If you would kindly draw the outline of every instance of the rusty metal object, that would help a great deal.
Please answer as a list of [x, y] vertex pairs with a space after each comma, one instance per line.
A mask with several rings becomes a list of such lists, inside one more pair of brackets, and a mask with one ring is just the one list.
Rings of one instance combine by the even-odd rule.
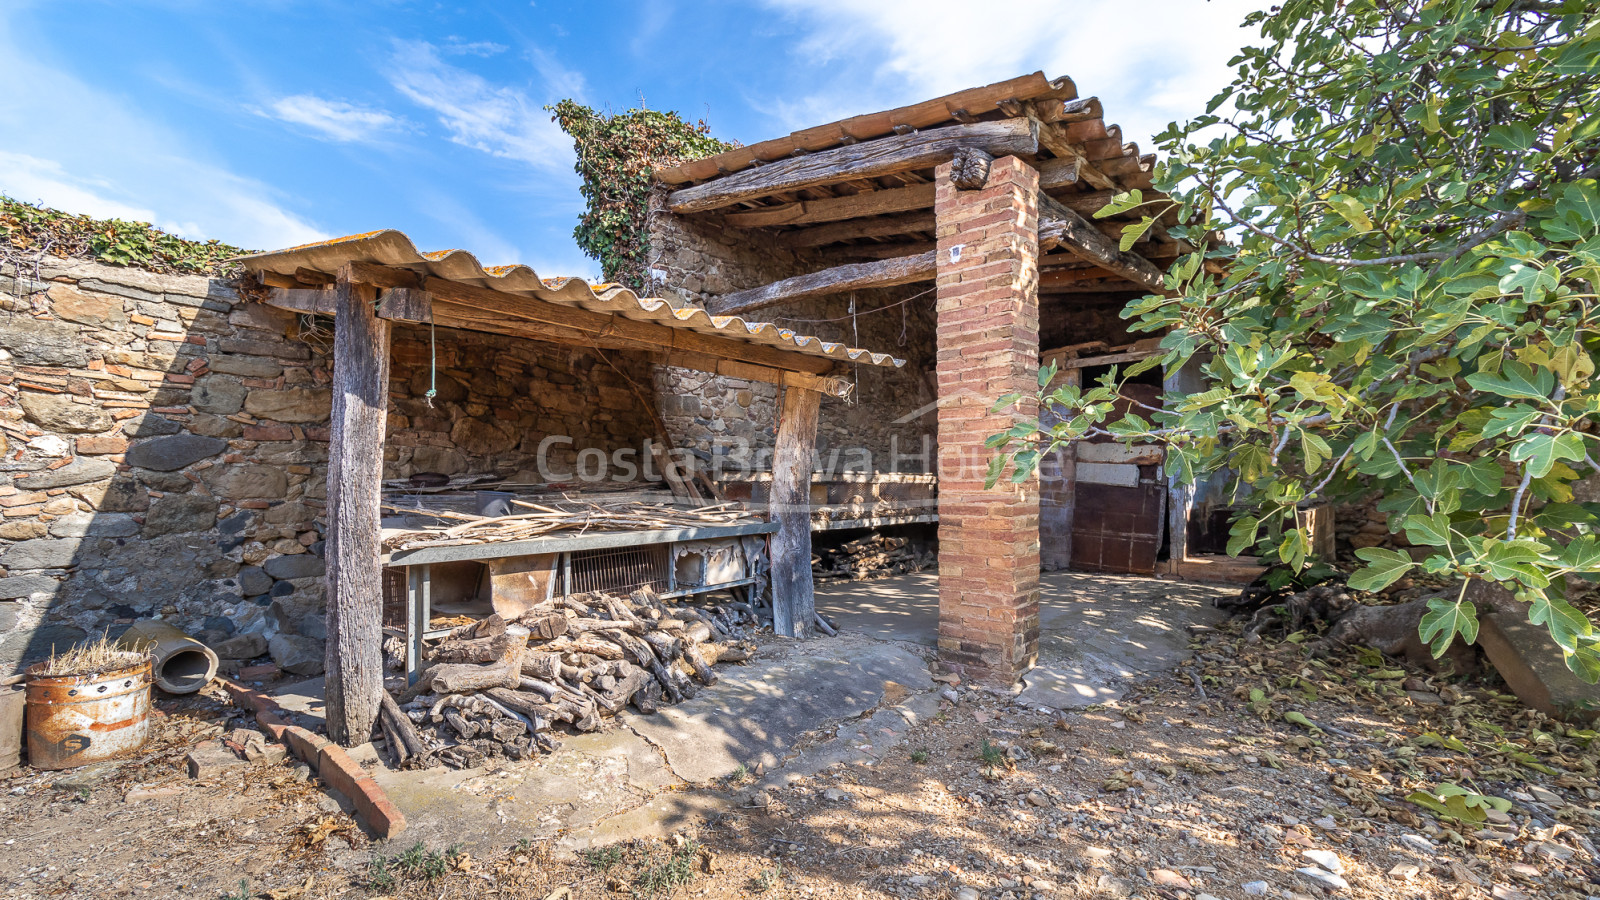
[[151, 664], [148, 659], [139, 665], [100, 674], [68, 676], [31, 676], [26, 685], [26, 726], [30, 763], [40, 769], [64, 769], [133, 754], [145, 744], [149, 731]]
[[196, 693], [215, 677], [219, 663], [216, 653], [184, 632], [165, 622], [153, 620], [145, 620], [132, 624], [117, 641], [119, 645], [128, 649], [148, 653], [152, 658], [155, 684], [164, 691], [174, 694]]

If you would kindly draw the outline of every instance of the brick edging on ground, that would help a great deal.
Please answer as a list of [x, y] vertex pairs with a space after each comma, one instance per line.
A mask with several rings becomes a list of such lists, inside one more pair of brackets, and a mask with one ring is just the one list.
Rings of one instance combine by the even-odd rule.
[[358, 819], [380, 838], [388, 839], [402, 832], [406, 826], [405, 818], [372, 777], [357, 764], [344, 749], [325, 738], [299, 726], [288, 724], [278, 714], [282, 708], [270, 697], [219, 675], [217, 680], [223, 685], [237, 706], [253, 711], [257, 724], [274, 740], [282, 742], [292, 754], [309, 765], [329, 788], [347, 798], [354, 806]]

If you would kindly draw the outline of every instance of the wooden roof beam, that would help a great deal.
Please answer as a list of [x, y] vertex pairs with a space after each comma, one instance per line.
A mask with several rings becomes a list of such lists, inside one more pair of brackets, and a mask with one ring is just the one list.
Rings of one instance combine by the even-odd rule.
[[678, 214], [701, 212], [722, 208], [748, 199], [806, 187], [935, 166], [951, 158], [956, 150], [967, 147], [979, 148], [995, 156], [1036, 155], [1040, 146], [1037, 120], [1018, 118], [938, 128], [837, 147], [744, 170], [669, 194], [667, 208]]
[[758, 288], [726, 294], [707, 304], [707, 311], [714, 315], [735, 315], [790, 301], [860, 289], [888, 287], [921, 281], [931, 281], [935, 276], [936, 261], [934, 251], [929, 251], [915, 256], [844, 265], [809, 274], [786, 279]]
[[1145, 289], [1163, 291], [1163, 272], [1140, 255], [1121, 250], [1116, 241], [1104, 234], [1085, 218], [1047, 195], [1041, 194], [1039, 198], [1039, 233], [1041, 250], [1059, 247], [1126, 279]]
[[934, 214], [930, 209], [901, 215], [858, 219], [779, 234], [777, 241], [779, 245], [789, 248], [816, 247], [851, 239], [883, 237], [934, 231], [936, 226]]

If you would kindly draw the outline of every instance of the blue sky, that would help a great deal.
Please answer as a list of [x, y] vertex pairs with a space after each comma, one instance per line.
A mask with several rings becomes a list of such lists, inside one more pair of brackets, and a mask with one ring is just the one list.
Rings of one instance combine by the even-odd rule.
[[516, 0], [478, 3], [390, 2], [0, 0], [0, 193], [74, 212], [146, 220], [183, 235], [265, 249], [380, 228], [401, 228], [423, 249], [466, 248], [487, 264], [528, 263], [544, 275], [599, 275], [570, 237], [581, 206], [570, 143], [542, 107], [568, 96], [613, 111], [644, 105], [708, 120], [717, 136], [749, 143], [850, 115], [900, 105], [1037, 70], [1074, 77], [1081, 95], [1101, 96], [1109, 119], [1142, 144], [1170, 120], [1194, 115], [1229, 78], [1226, 60], [1253, 36], [1237, 27], [1253, 2], [1230, 0], [1073, 0], [1069, 2], [804, 0], [581, 3]]

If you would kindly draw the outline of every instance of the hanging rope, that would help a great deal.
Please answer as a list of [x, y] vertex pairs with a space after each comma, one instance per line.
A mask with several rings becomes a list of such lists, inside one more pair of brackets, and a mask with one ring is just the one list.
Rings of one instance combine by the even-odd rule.
[[437, 374], [435, 326], [431, 302], [429, 308], [430, 344], [430, 385], [425, 394], [425, 400], [429, 409], [434, 408], [433, 400], [437, 396], [436, 381]]

